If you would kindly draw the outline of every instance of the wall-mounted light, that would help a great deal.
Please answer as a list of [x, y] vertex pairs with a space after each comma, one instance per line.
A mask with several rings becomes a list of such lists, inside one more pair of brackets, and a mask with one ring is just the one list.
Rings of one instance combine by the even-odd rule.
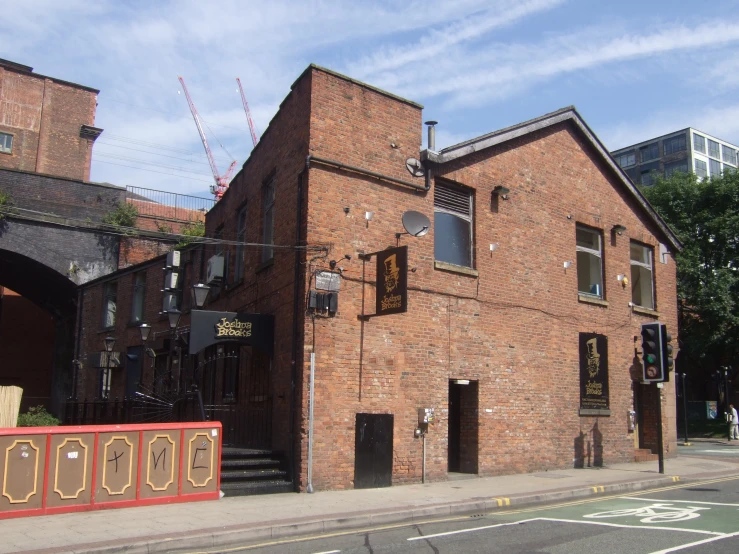
[[371, 211], [365, 211], [366, 228], [367, 227], [368, 228], [370, 220], [371, 222], [375, 214], [375, 212]]
[[343, 210], [346, 216], [347, 214], [347, 217], [350, 211], [350, 208], [348, 207], [344, 207]]
[[499, 247], [499, 243], [491, 243], [489, 246], [491, 254], [491, 258], [492, 257], [492, 253], [496, 251], [498, 248]]
[[566, 270], [570, 268], [571, 267], [573, 262], [571, 261], [564, 261], [563, 264], [564, 269]]
[[612, 227], [612, 232], [618, 235], [622, 235], [625, 230], [626, 232], [626, 227], [620, 224], [617, 224]]
[[492, 192], [492, 196], [500, 197], [505, 200], [509, 199], [508, 198], [508, 194], [510, 193], [510, 190], [504, 186], [498, 185], [499, 186], [495, 186]]

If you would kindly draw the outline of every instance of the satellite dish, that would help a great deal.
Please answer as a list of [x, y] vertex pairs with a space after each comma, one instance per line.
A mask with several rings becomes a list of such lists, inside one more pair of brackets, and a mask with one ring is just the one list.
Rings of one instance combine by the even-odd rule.
[[407, 211], [403, 213], [402, 219], [402, 223], [407, 233], [413, 236], [419, 237], [428, 234], [430, 227], [430, 222], [428, 216], [416, 211]]
[[406, 167], [410, 174], [414, 177], [420, 177], [424, 176], [424, 170], [422, 164], [418, 159], [412, 158], [408, 158], [406, 161]]

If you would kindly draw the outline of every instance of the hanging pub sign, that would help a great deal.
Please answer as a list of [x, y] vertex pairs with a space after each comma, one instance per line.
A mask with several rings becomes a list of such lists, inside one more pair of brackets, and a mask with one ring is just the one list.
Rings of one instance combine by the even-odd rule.
[[189, 353], [194, 355], [207, 347], [222, 342], [235, 342], [258, 347], [270, 355], [273, 353], [274, 335], [274, 316], [261, 314], [226, 312], [202, 310], [192, 310], [190, 334]]
[[605, 335], [590, 333], [579, 333], [580, 390], [580, 415], [609, 415], [608, 366], [608, 341]]
[[403, 246], [389, 249], [376, 253], [377, 262], [376, 316], [407, 312], [407, 246]]

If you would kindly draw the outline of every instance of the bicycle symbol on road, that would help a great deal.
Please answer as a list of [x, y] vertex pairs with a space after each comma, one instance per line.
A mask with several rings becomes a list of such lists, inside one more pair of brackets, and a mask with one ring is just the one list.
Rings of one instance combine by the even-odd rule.
[[684, 521], [700, 517], [699, 510], [708, 510], [711, 508], [706, 508], [690, 506], [674, 506], [669, 503], [658, 503], [638, 508], [626, 509], [603, 512], [585, 515], [584, 518], [605, 518], [628, 517], [639, 517], [642, 523], [652, 523]]

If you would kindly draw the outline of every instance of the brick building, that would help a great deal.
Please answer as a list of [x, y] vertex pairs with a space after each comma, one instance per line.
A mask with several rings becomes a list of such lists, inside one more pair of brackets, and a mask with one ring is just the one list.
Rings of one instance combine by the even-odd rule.
[[[206, 310], [274, 316], [274, 354], [266, 355], [264, 345], [237, 346], [227, 342], [172, 366], [183, 369], [182, 391], [197, 383], [211, 408], [228, 403], [233, 414], [242, 410], [246, 428], [257, 423], [256, 413], [269, 414], [260, 446], [285, 453], [296, 488], [336, 489], [404, 483], [446, 479], [453, 472], [487, 475], [531, 471], [633, 460], [638, 448], [656, 451], [657, 403], [660, 398], [667, 456], [677, 452], [673, 382], [661, 388], [642, 384], [636, 349], [641, 323], [660, 321], [676, 331], [676, 288], [674, 255], [680, 244], [572, 107], [438, 151], [421, 149], [422, 106], [313, 65], [296, 80], [261, 140], [220, 201], [206, 216], [207, 236], [214, 242], [183, 252], [181, 347], [186, 343], [190, 314], [186, 291], [191, 283], [206, 280], [208, 260], [224, 259], [223, 279], [215, 279]], [[158, 259], [94, 281], [83, 287], [82, 324], [78, 331], [83, 354], [94, 355], [106, 334], [113, 333], [120, 351], [142, 345], [133, 321], [153, 324], [155, 341], [172, 338], [161, 310], [162, 259]], [[399, 244], [408, 248], [407, 312], [374, 317], [376, 276], [374, 254]], [[309, 379], [312, 359], [315, 369], [312, 475], [308, 475]], [[80, 382], [79, 394], [93, 398], [100, 393], [99, 370], [88, 368]], [[102, 327], [105, 290], [118, 290], [115, 325]], [[404, 212], [425, 214], [431, 227], [402, 235]], [[125, 369], [113, 373], [110, 396], [120, 397], [134, 388]], [[433, 409], [433, 423], [419, 436], [419, 409]], [[137, 272], [146, 289], [146, 300], [133, 301]], [[155, 382], [155, 371], [144, 363], [142, 382]], [[129, 315], [143, 301], [145, 306], [141, 320]], [[153, 350], [178, 353], [161, 341]], [[161, 354], [152, 365], [172, 367]], [[630, 411], [636, 410], [636, 430], [630, 426]], [[599, 404], [584, 402], [596, 394]], [[235, 430], [232, 445], [241, 442]]]
[[34, 73], [31, 67], [0, 59], [0, 167], [30, 171], [82, 180], [89, 180], [93, 143], [103, 130], [94, 126], [98, 90], [89, 87]]

